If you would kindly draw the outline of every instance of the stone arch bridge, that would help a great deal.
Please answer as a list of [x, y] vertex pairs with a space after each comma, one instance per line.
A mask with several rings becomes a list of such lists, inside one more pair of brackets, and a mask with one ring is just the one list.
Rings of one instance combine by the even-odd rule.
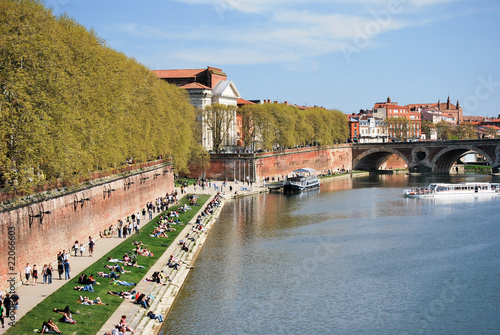
[[449, 173], [452, 167], [458, 159], [467, 153], [474, 152], [482, 155], [492, 168], [493, 173], [500, 173], [500, 140], [496, 139], [484, 139], [482, 140], [433, 141], [407, 142], [383, 143], [369, 143], [353, 144], [352, 149], [353, 169], [371, 171], [378, 170], [391, 155], [396, 154], [406, 162], [411, 173]]

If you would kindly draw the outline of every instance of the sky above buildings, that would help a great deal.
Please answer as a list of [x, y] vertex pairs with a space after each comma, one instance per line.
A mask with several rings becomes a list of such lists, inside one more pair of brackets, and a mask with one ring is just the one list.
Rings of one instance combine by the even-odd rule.
[[345, 113], [357, 112], [361, 109], [371, 109], [376, 101], [385, 101], [388, 97], [401, 104], [445, 102], [449, 95], [453, 104], [459, 99], [465, 115], [496, 116], [500, 115], [500, 0], [201, 0], [152, 0], [148, 1], [110, 0], [44, 0], [57, 16], [65, 13], [86, 27], [95, 31], [112, 48], [124, 53], [153, 70], [203, 68], [210, 66], [221, 68], [235, 84], [244, 99], [268, 99], [295, 104], [339, 109]]

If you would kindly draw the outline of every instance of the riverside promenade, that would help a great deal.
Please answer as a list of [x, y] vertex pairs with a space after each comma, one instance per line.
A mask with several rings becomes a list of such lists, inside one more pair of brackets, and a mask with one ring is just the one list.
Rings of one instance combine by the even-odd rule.
[[[40, 275], [38, 285], [22, 285], [16, 288], [16, 292], [20, 297], [16, 320], [18, 320], [47, 297], [54, 292], [67, 283], [67, 280], [59, 280], [57, 272], [57, 261], [51, 264], [55, 270], [54, 272], [52, 284], [44, 284]], [[84, 270], [123, 242], [123, 239], [115, 236], [112, 238], [95, 238], [95, 244], [93, 257], [88, 257], [88, 250], [86, 250], [83, 257], [79, 256], [70, 255], [69, 260], [72, 278]], [[265, 192], [266, 188], [259, 186], [248, 187], [240, 183], [229, 182], [226, 187], [216, 190], [213, 186], [203, 189], [197, 186], [196, 191], [192, 185], [186, 188], [187, 194], [211, 194], [210, 202], [213, 197], [219, 190], [223, 195], [223, 199], [234, 198], [237, 191], [237, 197]], [[110, 331], [114, 325], [118, 322], [121, 315], [133, 314], [133, 311], [125, 311], [132, 306], [136, 307], [140, 305], [133, 305], [126, 299], [104, 326], [102, 331], [97, 334], [102, 334], [106, 331]], [[183, 265], [172, 282], [173, 285], [168, 285], [173, 290], [168, 292], [171, 298], [168, 304], [156, 304], [165, 309], [164, 315], [168, 312], [165, 308], [173, 303], [173, 299], [188, 273], [187, 267]], [[183, 231], [151, 269], [146, 276], [150, 276], [153, 272], [163, 268], [168, 261], [168, 257], [176, 251], [169, 249], [177, 247], [176, 243], [187, 233]], [[194, 262], [204, 239], [206, 234], [197, 240], [196, 245], [200, 244], [200, 247], [189, 253], [187, 262]], [[0, 334], [2, 334], [11, 327], [7, 324], [11, 321], [5, 316], [5, 328], [0, 328]], [[145, 318], [136, 318], [132, 324], [129, 319], [132, 326], [140, 327], [139, 323]], [[61, 250], [66, 249], [69, 253], [71, 245], [59, 247]], [[155, 285], [151, 283], [142, 281], [137, 285], [148, 284]], [[136, 212], [142, 208], [131, 209], [131, 212]], [[143, 334], [151, 334], [150, 328]], [[41, 269], [44, 264], [37, 264], [37, 267]], [[193, 226], [186, 225], [185, 229], [189, 229]], [[229, 192], [229, 186], [232, 186], [232, 192]], [[142, 333], [137, 329], [136, 334]], [[181, 189], [176, 188], [179, 194]], [[149, 223], [148, 219], [143, 225]], [[118, 315], [117, 320], [114, 315]], [[126, 217], [121, 219], [125, 221]]]

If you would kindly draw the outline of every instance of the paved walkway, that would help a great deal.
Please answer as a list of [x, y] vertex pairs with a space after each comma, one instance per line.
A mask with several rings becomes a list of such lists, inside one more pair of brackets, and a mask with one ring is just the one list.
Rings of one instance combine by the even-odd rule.
[[[55, 269], [52, 284], [43, 284], [43, 279], [40, 274], [37, 286], [29, 285], [23, 285], [18, 287], [16, 291], [20, 298], [19, 305], [19, 309], [17, 313], [17, 320], [18, 320], [47, 297], [65, 284], [67, 281], [58, 279], [57, 266], [56, 260], [51, 266]], [[88, 257], [88, 251], [86, 250], [83, 257], [71, 255], [69, 261], [71, 268], [71, 276], [77, 275], [102, 257], [121, 243], [124, 239], [116, 237], [110, 238], [96, 239], [93, 257]], [[225, 193], [226, 197], [233, 197], [235, 192], [240, 196], [254, 194], [264, 192], [265, 188], [255, 185], [252, 187], [239, 183], [229, 182], [227, 186], [222, 189], [222, 193]], [[213, 187], [205, 187], [205, 190], [198, 186], [195, 191], [192, 185], [187, 188], [187, 193], [210, 194], [216, 194], [217, 190]], [[5, 328], [0, 328], [0, 334], [2, 334], [9, 328], [8, 323], [11, 321], [5, 317]], [[44, 264], [38, 264], [39, 273]], [[143, 209], [140, 208], [131, 211], [138, 211]], [[68, 246], [63, 246], [61, 250], [66, 248]], [[232, 191], [228, 191], [231, 185]], [[180, 194], [180, 188], [177, 189]], [[143, 224], [149, 223], [149, 220]], [[121, 220], [125, 221], [126, 217]]]

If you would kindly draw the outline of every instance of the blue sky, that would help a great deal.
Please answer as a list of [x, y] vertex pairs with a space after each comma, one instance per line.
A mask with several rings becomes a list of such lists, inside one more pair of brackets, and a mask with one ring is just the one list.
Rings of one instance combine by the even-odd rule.
[[498, 116], [500, 112], [500, 0], [191, 0], [155, 0], [145, 1], [113, 0], [46, 0], [46, 4], [58, 15], [65, 13], [86, 27], [91, 28], [113, 48], [126, 54], [152, 69], [181, 69], [219, 67], [229, 76], [245, 99], [268, 99], [310, 106], [315, 105], [338, 109], [347, 114], [372, 107], [375, 102], [385, 100], [388, 96], [401, 104], [446, 101], [448, 94], [453, 103], [459, 100], [465, 115]]

